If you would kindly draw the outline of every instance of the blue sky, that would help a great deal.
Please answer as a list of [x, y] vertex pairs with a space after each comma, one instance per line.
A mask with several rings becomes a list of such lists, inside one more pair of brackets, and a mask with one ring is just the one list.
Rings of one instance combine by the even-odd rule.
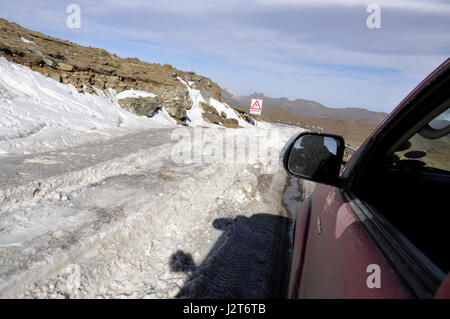
[[[0, 16], [28, 28], [84, 45], [104, 48], [123, 57], [137, 57], [144, 61], [170, 64], [177, 68], [207, 76], [224, 88], [243, 94], [262, 92], [271, 97], [303, 98], [316, 101], [330, 107], [362, 107], [389, 113], [406, 94], [450, 55], [450, 1], [395, 0], [362, 1], [343, 0], [189, 0], [161, 0], [139, 1], [135, 0], [83, 1], [21, 1], [0, 0], [1, 11]], [[70, 29], [66, 27], [67, 7], [72, 2], [81, 7], [81, 29]], [[369, 29], [366, 24], [368, 4], [379, 4], [381, 11], [381, 29]]]

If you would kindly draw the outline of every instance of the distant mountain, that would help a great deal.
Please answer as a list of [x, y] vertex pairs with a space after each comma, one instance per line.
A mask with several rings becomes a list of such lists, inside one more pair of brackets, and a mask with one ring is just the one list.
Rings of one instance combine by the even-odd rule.
[[243, 96], [235, 93], [228, 89], [222, 89], [222, 97], [223, 101], [230, 105], [248, 109], [252, 98], [264, 99], [263, 108], [269, 108], [276, 107], [284, 109], [297, 114], [316, 117], [333, 118], [340, 118], [360, 120], [371, 122], [380, 122], [389, 114], [382, 112], [376, 112], [361, 108], [329, 108], [317, 102], [300, 99], [292, 100], [285, 98], [273, 98], [265, 96], [263, 93], [254, 93], [247, 96]]

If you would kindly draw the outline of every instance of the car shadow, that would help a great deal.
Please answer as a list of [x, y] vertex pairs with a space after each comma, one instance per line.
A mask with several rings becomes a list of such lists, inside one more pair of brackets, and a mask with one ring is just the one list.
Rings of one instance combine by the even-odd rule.
[[285, 298], [286, 293], [290, 259], [292, 247], [292, 240], [291, 236], [293, 224], [293, 220], [289, 218], [267, 214], [256, 214], [250, 217], [238, 216], [234, 219], [226, 218], [218, 218], [213, 221], [212, 227], [224, 231], [201, 264], [195, 266], [191, 253], [178, 250], [171, 255], [169, 263], [172, 271], [188, 273], [190, 275], [175, 298], [252, 298], [256, 299], [265, 298]]

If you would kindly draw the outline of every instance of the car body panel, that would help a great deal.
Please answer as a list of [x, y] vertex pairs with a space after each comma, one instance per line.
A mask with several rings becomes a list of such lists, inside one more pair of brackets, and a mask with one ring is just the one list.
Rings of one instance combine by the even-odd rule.
[[450, 275], [448, 275], [439, 288], [434, 297], [434, 299], [450, 299]]
[[[313, 194], [311, 202], [311, 213], [305, 255], [299, 287], [296, 297], [301, 298], [411, 298], [412, 294], [392, 268], [366, 231], [339, 188], [319, 184]], [[373, 273], [367, 271], [368, 266], [374, 264], [380, 266], [380, 288], [369, 288], [367, 284], [368, 277]]]
[[296, 223], [294, 239], [294, 243], [292, 255], [292, 260], [295, 261], [291, 266], [290, 273], [290, 281], [288, 291], [288, 298], [298, 298], [298, 291], [301, 278], [302, 269], [304, 258], [308, 233], [308, 229], [310, 222], [310, 214], [311, 200], [307, 198], [301, 206], [296, 218]]

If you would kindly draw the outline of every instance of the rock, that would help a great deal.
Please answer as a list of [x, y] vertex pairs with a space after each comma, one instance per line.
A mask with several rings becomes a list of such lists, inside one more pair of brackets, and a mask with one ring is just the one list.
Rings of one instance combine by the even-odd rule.
[[117, 74], [117, 71], [114, 69], [102, 67], [102, 69], [101, 67], [98, 73], [101, 73], [109, 75], [113, 75], [113, 76]]
[[125, 109], [138, 115], [144, 115], [142, 116], [152, 117], [158, 109], [160, 109], [162, 105], [161, 100], [157, 98], [147, 97], [140, 97], [138, 98], [128, 98], [119, 100], [119, 104]]
[[78, 62], [76, 68], [78, 71], [85, 72], [91, 71], [93, 69], [87, 64], [82, 62]]
[[55, 68], [55, 66], [53, 62], [54, 61], [52, 61], [49, 59], [45, 57], [43, 57], [43, 59], [45, 63], [46, 64], [52, 68]]
[[201, 89], [200, 92], [201, 95], [206, 102], [206, 103], [210, 103], [210, 101], [211, 93], [208, 91], [204, 89]]
[[51, 57], [56, 59], [65, 61], [66, 60], [65, 56], [57, 53], [54, 54], [52, 53], [47, 54]]
[[[222, 101], [221, 93], [222, 91], [220, 87], [215, 83], [214, 83], [208, 78], [198, 76], [194, 76], [189, 79], [189, 81], [195, 82], [192, 84], [192, 88], [202, 91], [204, 91], [208, 92], [208, 96], [213, 98], [219, 101]], [[205, 99], [207, 102], [209, 101]]]
[[171, 108], [166, 110], [168, 111], [167, 112], [173, 117], [177, 120], [182, 123], [185, 123], [187, 116], [187, 114], [186, 109], [180, 108], [181, 109]]
[[223, 119], [214, 107], [211, 106], [202, 102], [200, 102], [200, 106], [203, 110], [204, 111], [203, 116], [206, 121], [217, 124], [220, 124], [222, 119]]
[[221, 102], [222, 102], [222, 95], [221, 97], [222, 90], [216, 83], [212, 84], [210, 88], [208, 88], [209, 91], [211, 95], [211, 97]]
[[28, 46], [27, 49], [32, 53], [43, 60], [45, 64], [46, 64], [52, 68], [54, 68], [55, 67], [54, 62], [46, 57], [45, 56], [43, 53], [34, 47], [32, 46]]
[[186, 111], [192, 108], [193, 103], [189, 96], [189, 92], [185, 89], [178, 87], [172, 88], [170, 89], [166, 86], [165, 90], [162, 93], [162, 101], [168, 113], [178, 121], [184, 124], [186, 120]]
[[62, 81], [61, 75], [58, 73], [53, 73], [49, 75], [50, 78], [56, 81], [61, 83]]
[[200, 106], [204, 111], [203, 116], [206, 121], [217, 124], [226, 124], [234, 126], [238, 125], [238, 123], [237, 119], [229, 118], [227, 118], [226, 114], [222, 111], [220, 115], [215, 108], [210, 105], [200, 102]]
[[32, 55], [27, 57], [27, 62], [32, 66], [40, 66], [45, 64], [45, 63], [41, 56], [40, 58], [39, 56]]
[[9, 56], [13, 55], [13, 49], [11, 49], [11, 47], [3, 43], [0, 43], [0, 51], [4, 52], [7, 55], [11, 55]]
[[58, 63], [57, 65], [57, 69], [70, 72], [73, 71], [74, 67], [71, 65], [64, 63]]
[[190, 80], [191, 81], [199, 82], [200, 81], [203, 79], [201, 76], [196, 75], [196, 76], [191, 77]]

